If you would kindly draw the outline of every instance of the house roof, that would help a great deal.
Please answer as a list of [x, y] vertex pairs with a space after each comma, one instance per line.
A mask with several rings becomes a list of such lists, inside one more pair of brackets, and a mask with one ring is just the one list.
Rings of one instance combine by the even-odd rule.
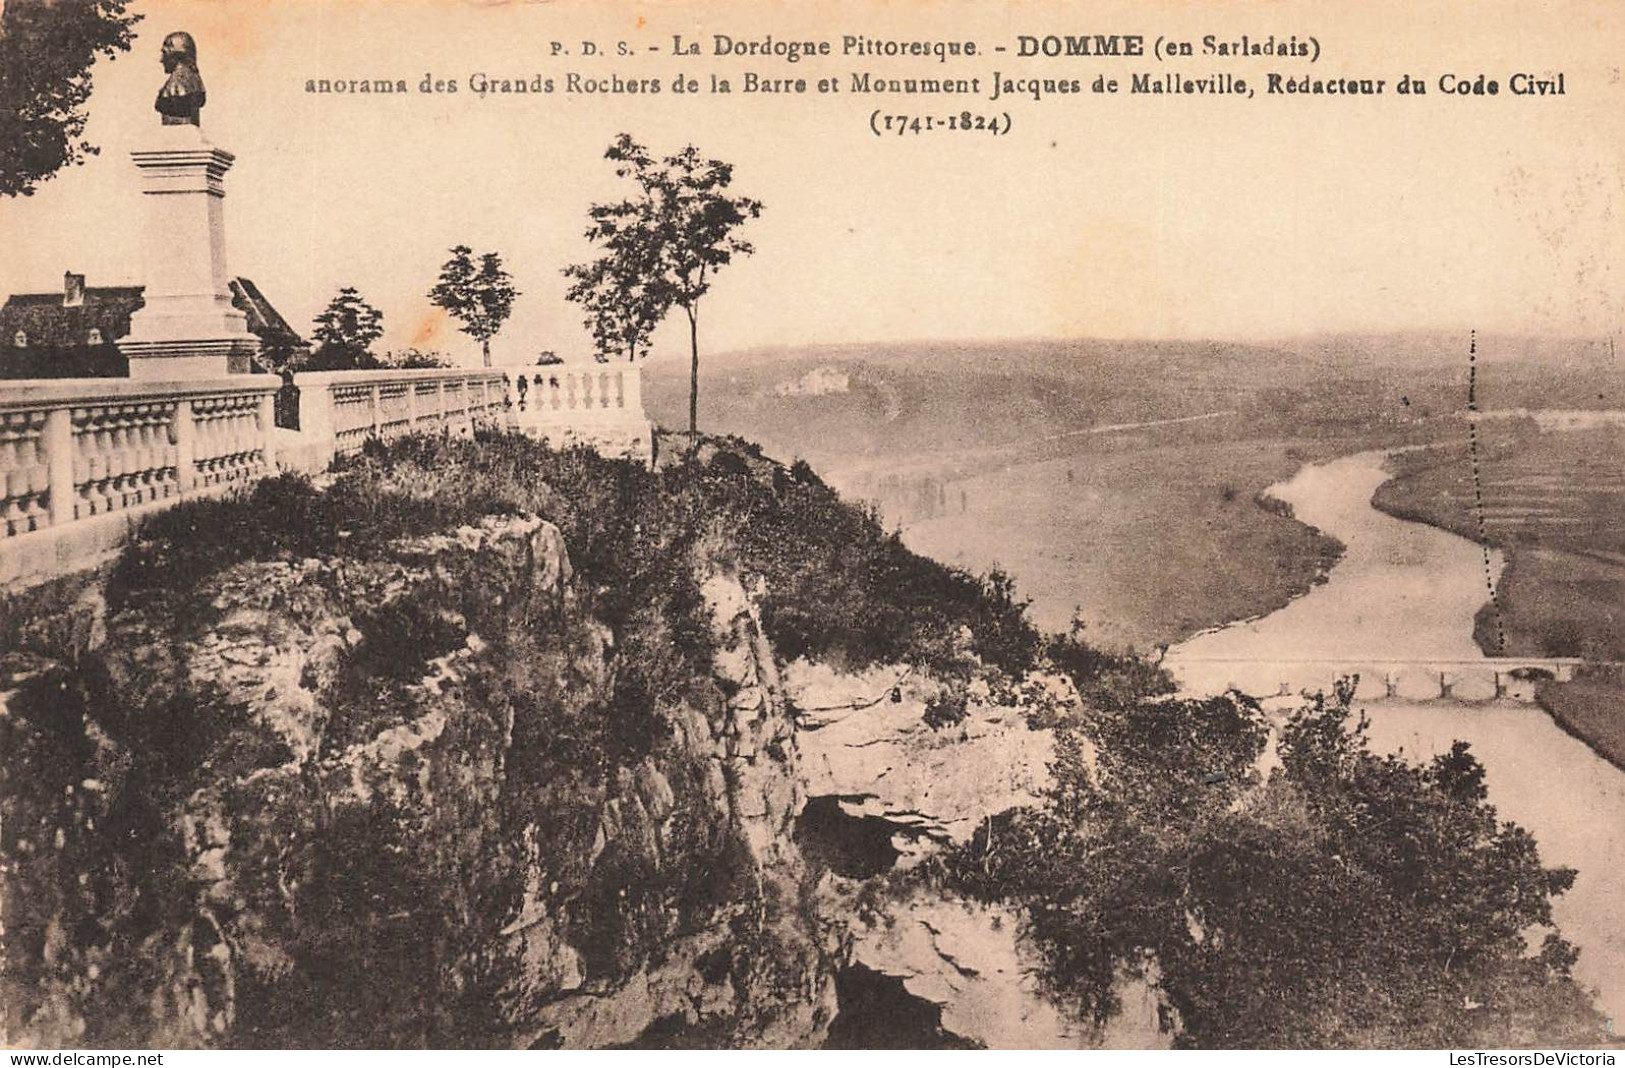
[[104, 343], [109, 343], [129, 332], [130, 316], [143, 305], [142, 286], [86, 288], [82, 304], [65, 305], [62, 292], [12, 295], [0, 309], [0, 347], [14, 347], [14, 337], [19, 330], [26, 334], [29, 348], [65, 348], [85, 345], [91, 328], [100, 330]]
[[[82, 304], [65, 304], [63, 292], [15, 294], [0, 307], [0, 349], [13, 349], [16, 332], [26, 332], [29, 349], [68, 349], [86, 345], [90, 329], [99, 329], [104, 343], [112, 343], [129, 332], [131, 315], [144, 306], [144, 286], [86, 287]], [[307, 347], [307, 343], [287, 322], [250, 279], [238, 277], [229, 281], [233, 306], [246, 313], [248, 329], [269, 347]]]
[[229, 283], [233, 297], [233, 305], [247, 315], [249, 330], [256, 335], [269, 347], [278, 345], [290, 348], [308, 348], [308, 344], [286, 321], [264, 296], [252, 280], [242, 277], [232, 279]]

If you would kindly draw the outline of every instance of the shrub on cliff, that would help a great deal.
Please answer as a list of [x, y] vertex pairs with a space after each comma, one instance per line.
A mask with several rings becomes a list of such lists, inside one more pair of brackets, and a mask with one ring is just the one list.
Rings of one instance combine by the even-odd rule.
[[1144, 701], [1093, 713], [1059, 729], [1052, 791], [1043, 807], [1005, 813], [944, 862], [948, 884], [977, 897], [1022, 903], [1047, 989], [1084, 1017], [1102, 1022], [1117, 1009], [1113, 986], [1124, 971], [1154, 977], [1178, 1016], [1180, 1044], [1196, 1047], [1475, 1047], [1592, 1044], [1600, 1037], [1601, 1017], [1569, 973], [1577, 952], [1554, 932], [1532, 953], [1523, 932], [1552, 925], [1550, 899], [1573, 883], [1572, 870], [1544, 868], [1528, 832], [1500, 820], [1484, 799], [1481, 768], [1464, 745], [1421, 766], [1369, 751], [1362, 721], [1351, 725], [1347, 690], [1301, 708], [1280, 733], [1280, 767], [1263, 783], [1254, 764], [1267, 740], [1261, 714], [1246, 698]]
[[[523, 438], [497, 434], [475, 444], [418, 439], [378, 450], [361, 461], [372, 489], [389, 497], [410, 486], [412, 496], [431, 499], [446, 513], [464, 514], [485, 509], [535, 511], [561, 526], [573, 560], [615, 619], [647, 601], [645, 586], [663, 557], [701, 551], [718, 555], [763, 582], [763, 623], [781, 656], [831, 656], [861, 665], [880, 660], [911, 660], [939, 665], [952, 661], [962, 627], [972, 631], [976, 654], [1015, 673], [1031, 665], [1040, 641], [1005, 575], [976, 576], [912, 554], [868, 512], [846, 503], [812, 474], [794, 477], [744, 441], [721, 440], [706, 463], [681, 465], [654, 472], [584, 450], [554, 451]], [[349, 488], [351, 470], [336, 488]]]
[[1132, 650], [1120, 653], [1095, 647], [1084, 640], [1084, 623], [1075, 617], [1069, 632], [1046, 637], [1043, 653], [1051, 665], [1072, 680], [1085, 704], [1093, 707], [1120, 708], [1148, 698], [1173, 693], [1174, 685], [1171, 675], [1160, 666], [1134, 654]]
[[[845, 502], [804, 463], [787, 469], [760, 457], [760, 450], [736, 439], [721, 443], [732, 460], [673, 468], [666, 475], [670, 489], [693, 502], [697, 518], [726, 533], [744, 569], [764, 579], [763, 622], [778, 652], [787, 660], [802, 656], [830, 659], [858, 668], [877, 662], [913, 662], [944, 672], [958, 672], [966, 650], [1005, 672], [1018, 675], [1035, 665], [1042, 641], [1008, 575], [996, 570], [981, 576], [909, 551], [896, 532], [887, 532], [873, 511]], [[740, 462], [749, 469], [749, 477], [739, 476]]]

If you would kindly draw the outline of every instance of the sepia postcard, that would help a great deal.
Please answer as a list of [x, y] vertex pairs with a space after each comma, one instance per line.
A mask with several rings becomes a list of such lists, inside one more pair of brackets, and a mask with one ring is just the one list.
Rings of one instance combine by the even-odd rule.
[[277, 0], [0, 0], [0, 1037], [11, 1063], [140, 1065], [244, 1050], [1144, 1050], [1409, 1050], [1448, 1064], [1613, 1065], [1625, 1041], [1625, 176], [1625, 6], [1613, 0]]

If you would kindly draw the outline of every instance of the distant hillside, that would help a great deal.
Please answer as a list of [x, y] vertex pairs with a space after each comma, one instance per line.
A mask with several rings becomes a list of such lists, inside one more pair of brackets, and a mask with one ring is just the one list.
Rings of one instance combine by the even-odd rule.
[[[1343, 361], [1356, 361], [1368, 363], [1433, 364], [1456, 367], [1465, 363], [1470, 338], [1466, 331], [1395, 334], [1351, 334], [1315, 335], [1276, 342], [1290, 351]], [[1606, 369], [1615, 359], [1607, 338], [1579, 338], [1490, 334], [1476, 334], [1476, 356], [1481, 364], [1515, 363], [1560, 365], [1572, 368]]]
[[[772, 457], [805, 459], [844, 495], [872, 503], [887, 524], [904, 530], [910, 547], [949, 563], [1007, 569], [1043, 626], [1062, 629], [1077, 612], [1104, 643], [1142, 648], [1272, 609], [1308, 588], [1335, 554], [1318, 532], [1253, 503], [1262, 490], [1307, 462], [1371, 448], [1465, 441], [1468, 365], [1462, 336], [1318, 337], [1266, 345], [1084, 341], [943, 342], [757, 350], [708, 356], [701, 368], [701, 428], [757, 440]], [[1476, 397], [1481, 408], [1625, 408], [1622, 368], [1608, 362], [1607, 344], [1481, 337]], [[645, 396], [652, 415], [667, 427], [687, 424], [687, 362], [650, 363]]]
[[[1273, 346], [1207, 342], [1136, 342], [1093, 340], [907, 343], [751, 350], [710, 356], [702, 366], [701, 419], [704, 429], [738, 434], [762, 443], [771, 454], [822, 460], [930, 454], [1022, 444], [1096, 427], [1233, 411], [1249, 432], [1354, 432], [1461, 410], [1466, 402], [1466, 354], [1458, 337], [1314, 337]], [[1625, 405], [1620, 368], [1609, 363], [1605, 343], [1483, 339], [1479, 402], [1482, 406], [1601, 407]], [[656, 421], [673, 428], [687, 422], [687, 365], [674, 361], [648, 366], [647, 403]]]

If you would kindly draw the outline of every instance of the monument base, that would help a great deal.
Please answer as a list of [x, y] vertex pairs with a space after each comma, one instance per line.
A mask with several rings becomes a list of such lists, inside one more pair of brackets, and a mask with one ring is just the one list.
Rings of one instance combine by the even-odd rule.
[[232, 155], [210, 144], [196, 125], [167, 125], [152, 133], [149, 146], [130, 153], [141, 175], [147, 230], [144, 242], [145, 270], [143, 306], [131, 316], [129, 331], [117, 344], [129, 363], [129, 377], [147, 380], [214, 377], [251, 371], [251, 357], [259, 350], [259, 339], [248, 329], [246, 313], [233, 306], [225, 255], [224, 177], [234, 161]]
[[127, 339], [120, 341], [120, 350], [129, 362], [129, 378], [149, 381], [213, 378], [226, 374], [249, 373], [252, 369], [252, 357], [258, 350], [258, 339], [251, 335], [206, 339], [135, 341]]

